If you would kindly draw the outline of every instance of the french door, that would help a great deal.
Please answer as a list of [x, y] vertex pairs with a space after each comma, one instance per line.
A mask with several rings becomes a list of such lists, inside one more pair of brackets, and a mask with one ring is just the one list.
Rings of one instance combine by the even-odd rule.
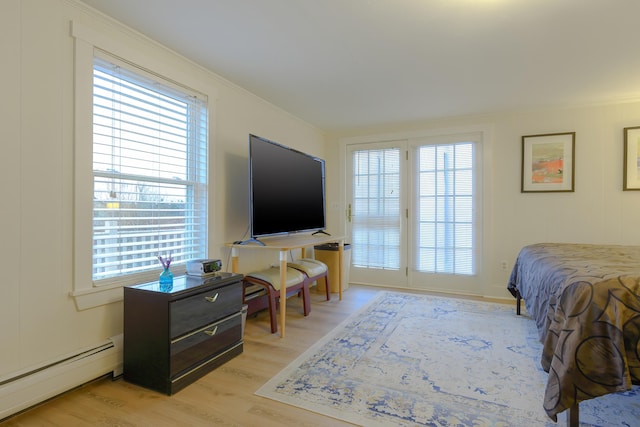
[[470, 294], [482, 294], [482, 215], [481, 190], [482, 186], [481, 137], [480, 133], [413, 138], [393, 141], [347, 144], [347, 230], [352, 246], [350, 282]]
[[398, 287], [406, 287], [408, 282], [406, 273], [407, 257], [406, 234], [406, 182], [405, 165], [406, 141], [385, 142], [351, 145], [347, 146], [347, 174], [348, 178], [347, 193], [347, 226], [351, 244], [351, 258], [350, 281], [361, 283], [381, 284]]

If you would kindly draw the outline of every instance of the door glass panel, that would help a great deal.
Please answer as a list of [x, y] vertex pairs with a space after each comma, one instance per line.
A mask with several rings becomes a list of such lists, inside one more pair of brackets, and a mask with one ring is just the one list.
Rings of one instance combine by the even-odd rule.
[[352, 266], [357, 267], [400, 270], [401, 221], [400, 216], [401, 209], [400, 202], [400, 149], [396, 148], [383, 149], [361, 150], [353, 152], [353, 202], [351, 211], [353, 248], [352, 253]]
[[473, 164], [474, 144], [469, 142], [435, 145], [423, 145], [418, 148], [418, 177], [416, 177], [418, 199], [418, 231], [416, 253], [416, 270], [422, 272], [470, 275], [475, 274], [474, 245], [474, 201]]

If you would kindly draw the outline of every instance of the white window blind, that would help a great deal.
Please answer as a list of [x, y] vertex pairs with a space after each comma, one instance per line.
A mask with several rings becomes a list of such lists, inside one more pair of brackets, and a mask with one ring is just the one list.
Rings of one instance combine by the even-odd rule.
[[400, 201], [400, 149], [396, 148], [355, 151], [353, 155], [353, 205], [351, 214], [352, 220], [352, 265], [359, 267], [396, 270], [400, 268], [400, 242], [401, 238]]
[[159, 270], [158, 255], [173, 257], [173, 267], [184, 268], [185, 260], [207, 257], [207, 175], [208, 117], [206, 97], [103, 53], [99, 51], [94, 59], [93, 94], [93, 280], [96, 286], [116, 282], [124, 284], [134, 283], [157, 275]]
[[417, 190], [419, 211], [417, 220], [418, 226], [416, 261], [417, 270], [425, 272], [471, 275], [475, 274], [474, 245], [475, 210], [474, 205], [474, 144], [469, 142], [435, 145], [424, 145], [418, 148], [418, 165]]

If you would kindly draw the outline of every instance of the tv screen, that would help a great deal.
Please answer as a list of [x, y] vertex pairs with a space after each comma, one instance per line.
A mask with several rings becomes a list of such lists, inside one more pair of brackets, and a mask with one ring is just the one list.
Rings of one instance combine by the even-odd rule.
[[325, 229], [325, 165], [323, 160], [257, 136], [250, 134], [249, 141], [250, 224], [251, 238], [263, 236], [308, 231], [319, 231]]

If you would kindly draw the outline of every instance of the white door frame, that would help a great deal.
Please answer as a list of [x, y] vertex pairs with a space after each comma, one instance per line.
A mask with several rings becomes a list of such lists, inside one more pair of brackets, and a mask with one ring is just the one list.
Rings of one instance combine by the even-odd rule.
[[[407, 193], [406, 172], [407, 162], [406, 158], [407, 146], [407, 140], [399, 140], [397, 141], [383, 141], [367, 143], [350, 144], [346, 145], [346, 186], [347, 222], [346, 227], [348, 239], [352, 242], [352, 249], [350, 272], [350, 280], [355, 283], [381, 285], [406, 288], [408, 284], [407, 279], [407, 219], [406, 215], [407, 203]], [[398, 208], [397, 224], [400, 244], [396, 252], [392, 249], [390, 253], [397, 255], [399, 265], [387, 268], [365, 267], [360, 267], [356, 261], [357, 242], [353, 235], [353, 226], [357, 219], [357, 214], [353, 199], [353, 169], [353, 153], [358, 151], [381, 150], [386, 149], [397, 150], [399, 165], [399, 180], [398, 184], [400, 192], [397, 196]], [[374, 217], [374, 221], [385, 223], [388, 228], [391, 222], [396, 222], [396, 217], [382, 215]], [[386, 250], [380, 253], [390, 254]]]
[[[340, 168], [340, 200], [343, 206], [347, 207], [347, 200], [348, 182], [351, 178], [347, 172], [347, 162], [351, 161], [348, 153], [347, 146], [353, 144], [364, 144], [389, 141], [410, 140], [446, 135], [480, 133], [482, 142], [480, 151], [482, 168], [482, 198], [478, 207], [482, 212], [481, 227], [483, 239], [478, 249], [482, 255], [477, 264], [477, 276], [473, 287], [465, 286], [463, 290], [454, 290], [447, 286], [443, 286], [438, 280], [434, 280], [429, 283], [415, 283], [421, 281], [408, 269], [406, 285], [386, 283], [382, 279], [367, 284], [383, 286], [395, 286], [416, 289], [476, 295], [488, 295], [493, 286], [489, 282], [491, 275], [490, 263], [492, 259], [488, 242], [490, 234], [491, 182], [491, 150], [494, 132], [492, 124], [479, 124], [440, 128], [427, 129], [421, 130], [339, 138]], [[342, 218], [344, 230], [349, 230], [347, 222], [347, 214]], [[356, 283], [351, 277], [350, 282]], [[449, 280], [443, 277], [443, 282]], [[450, 279], [455, 280], [455, 276]]]

